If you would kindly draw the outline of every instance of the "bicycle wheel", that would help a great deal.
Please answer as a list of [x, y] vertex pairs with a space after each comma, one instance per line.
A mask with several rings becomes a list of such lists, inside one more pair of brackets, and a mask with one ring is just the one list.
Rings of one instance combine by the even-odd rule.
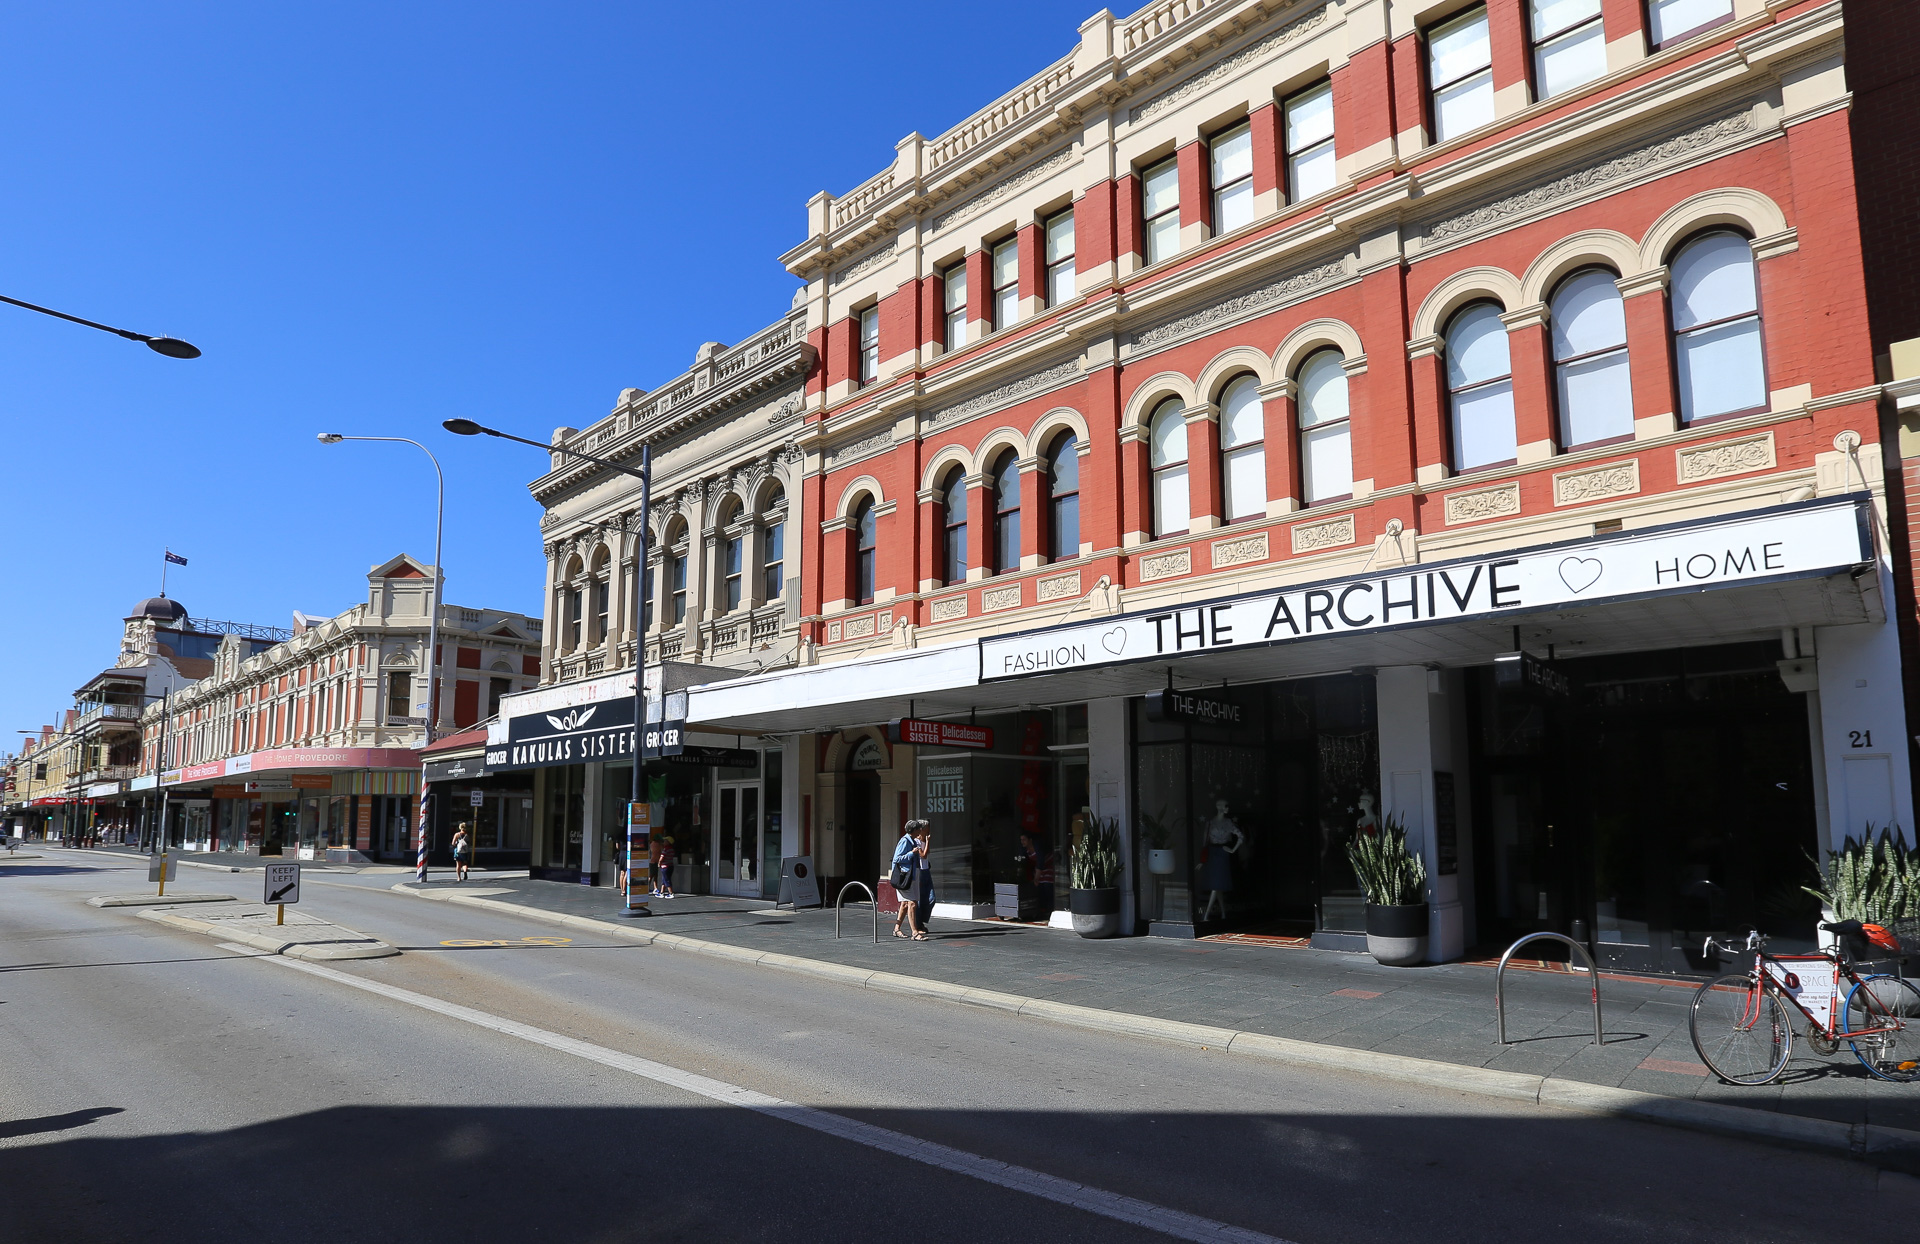
[[1911, 982], [1889, 975], [1867, 977], [1849, 992], [1843, 1013], [1844, 1032], [1840, 1036], [1866, 1029], [1892, 1029], [1848, 1040], [1857, 1058], [1870, 1073], [1881, 1079], [1905, 1083], [1920, 1079], [1920, 991]]
[[1690, 1017], [1690, 1035], [1701, 1060], [1722, 1080], [1731, 1084], [1760, 1085], [1775, 1079], [1786, 1067], [1791, 1051], [1792, 1032], [1786, 1010], [1769, 990], [1758, 987], [1745, 975], [1728, 975], [1703, 985], [1694, 996]]

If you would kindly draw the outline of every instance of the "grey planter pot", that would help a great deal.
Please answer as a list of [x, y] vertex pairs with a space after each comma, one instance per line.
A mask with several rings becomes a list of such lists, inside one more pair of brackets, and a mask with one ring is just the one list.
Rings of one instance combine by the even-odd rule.
[[1106, 938], [1116, 936], [1120, 929], [1120, 893], [1117, 887], [1089, 890], [1074, 888], [1070, 894], [1070, 912], [1074, 931], [1084, 938]]
[[1368, 950], [1382, 965], [1407, 966], [1422, 963], [1427, 959], [1429, 921], [1427, 904], [1383, 906], [1369, 903], [1366, 907], [1366, 933]]

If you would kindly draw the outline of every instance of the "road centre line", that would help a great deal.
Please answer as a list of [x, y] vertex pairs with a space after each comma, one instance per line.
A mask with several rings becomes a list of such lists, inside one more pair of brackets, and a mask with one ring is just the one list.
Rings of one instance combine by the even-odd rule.
[[306, 962], [261, 953], [234, 943], [219, 943], [222, 949], [328, 980], [644, 1078], [716, 1102], [748, 1110], [913, 1161], [1198, 1244], [1293, 1244], [1287, 1240], [1085, 1185], [795, 1103], [405, 989]]

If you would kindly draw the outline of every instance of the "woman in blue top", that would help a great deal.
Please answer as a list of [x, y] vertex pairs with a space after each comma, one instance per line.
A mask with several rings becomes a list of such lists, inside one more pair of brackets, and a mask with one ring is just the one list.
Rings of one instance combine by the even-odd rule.
[[931, 876], [930, 854], [931, 836], [930, 823], [924, 820], [909, 821], [909, 828], [916, 842], [914, 853], [917, 858], [915, 896], [915, 914], [918, 926], [914, 934], [914, 940], [926, 940], [928, 922], [935, 901]]
[[914, 908], [917, 900], [920, 857], [914, 837], [914, 829], [923, 822], [909, 820], [903, 827], [890, 864], [889, 878], [896, 891], [898, 906], [894, 936], [903, 937], [919, 933], [914, 921]]

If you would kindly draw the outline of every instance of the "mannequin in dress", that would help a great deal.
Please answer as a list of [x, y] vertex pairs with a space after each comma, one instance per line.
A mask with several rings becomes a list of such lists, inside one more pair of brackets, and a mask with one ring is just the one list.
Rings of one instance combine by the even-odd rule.
[[1209, 822], [1206, 832], [1206, 857], [1203, 867], [1203, 881], [1209, 895], [1200, 919], [1211, 919], [1217, 903], [1221, 918], [1225, 916], [1224, 893], [1232, 888], [1232, 860], [1245, 841], [1245, 833], [1229, 818], [1227, 801], [1219, 798], [1216, 802], [1216, 816]]

